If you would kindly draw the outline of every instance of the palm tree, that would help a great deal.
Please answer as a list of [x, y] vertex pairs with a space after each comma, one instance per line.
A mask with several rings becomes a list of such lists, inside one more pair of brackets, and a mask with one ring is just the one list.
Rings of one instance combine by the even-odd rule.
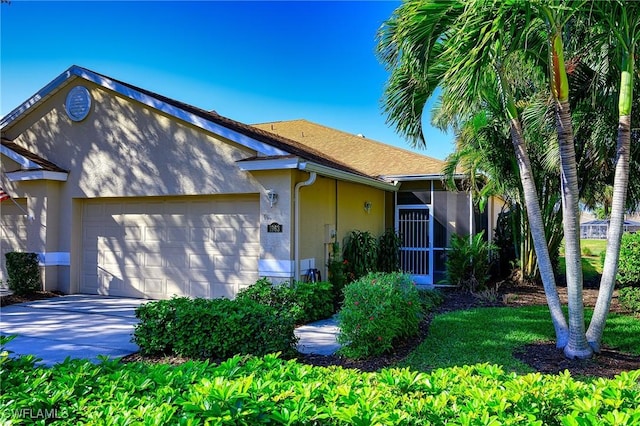
[[425, 145], [421, 122], [424, 105], [438, 86], [443, 87], [443, 98], [456, 100], [460, 115], [471, 114], [467, 106], [486, 101], [485, 93], [498, 92], [508, 126], [524, 194], [526, 208], [544, 288], [550, 310], [558, 347], [565, 347], [568, 341], [568, 327], [562, 311], [546, 241], [544, 225], [534, 179], [516, 103], [510, 88], [504, 78], [506, 61], [521, 41], [524, 31], [505, 32], [500, 29], [512, 18], [524, 28], [527, 20], [508, 13], [497, 15], [492, 5], [484, 1], [431, 1], [409, 0], [397, 9], [379, 32], [378, 52], [380, 59], [391, 72], [383, 102], [390, 123], [414, 145]]
[[[586, 358], [599, 348], [599, 342], [613, 291], [626, 190], [629, 172], [629, 142], [635, 48], [638, 38], [638, 5], [618, 0], [614, 3], [606, 2], [543, 0], [482, 1], [478, 0], [463, 3], [458, 1], [410, 0], [399, 7], [382, 29], [378, 45], [380, 57], [392, 74], [385, 90], [384, 105], [389, 121], [415, 144], [425, 144], [421, 132], [421, 119], [425, 102], [439, 84], [443, 89], [441, 99], [443, 108], [455, 109], [462, 122], [473, 116], [473, 107], [489, 100], [486, 94], [492, 91], [498, 92], [510, 131], [541, 275], [556, 332], [557, 343], [569, 358]], [[601, 26], [601, 34], [612, 35], [621, 57], [620, 120], [612, 212], [614, 231], [607, 248], [607, 266], [603, 274], [602, 289], [589, 331], [585, 332], [579, 229], [578, 223], [580, 190], [570, 103], [570, 91], [564, 44], [568, 25], [586, 21]], [[555, 114], [561, 189], [569, 306], [569, 320], [568, 327], [561, 311], [545, 238], [541, 212], [527, 149], [518, 102], [519, 98], [507, 80], [510, 60], [517, 54], [548, 70], [550, 91]], [[590, 35], [585, 41], [588, 46], [594, 38]]]
[[609, 231], [605, 260], [598, 298], [586, 337], [592, 348], [596, 351], [600, 350], [603, 329], [609, 310], [617, 272], [629, 176], [631, 120], [633, 101], [634, 76], [637, 46], [640, 41], [640, 4], [636, 2], [627, 2], [619, 0], [607, 4], [595, 2], [592, 16], [596, 24], [601, 22], [605, 28], [602, 34], [614, 36], [605, 41], [615, 46], [615, 57], [619, 62], [620, 81], [618, 102], [619, 116], [617, 149]]

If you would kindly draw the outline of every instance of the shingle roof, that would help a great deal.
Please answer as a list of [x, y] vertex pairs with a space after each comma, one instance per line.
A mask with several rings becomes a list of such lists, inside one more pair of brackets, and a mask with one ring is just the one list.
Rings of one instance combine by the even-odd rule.
[[[140, 100], [140, 95], [144, 98], [143, 102], [152, 108], [156, 108], [176, 117], [187, 121], [206, 130], [224, 128], [257, 142], [267, 151], [277, 149], [276, 155], [293, 155], [305, 160], [342, 171], [379, 180], [382, 175], [417, 175], [440, 174], [444, 165], [442, 161], [324, 126], [304, 120], [282, 121], [251, 126], [220, 115], [213, 111], [207, 111], [87, 69], [74, 65], [55, 79], [32, 98], [1, 119], [1, 127], [9, 126], [22, 115], [49, 96], [76, 78], [83, 78], [128, 97]], [[39, 165], [58, 168], [52, 163], [38, 157]], [[259, 155], [275, 155], [267, 152], [258, 152]], [[168, 110], [162, 105], [169, 105]], [[206, 123], [213, 123], [213, 128]]]
[[441, 174], [445, 163], [440, 160], [376, 141], [365, 137], [344, 132], [302, 119], [287, 121], [281, 121], [256, 124], [255, 127], [286, 138], [294, 140], [307, 147], [316, 150], [369, 176], [375, 177], [393, 175], [414, 175]]
[[68, 171], [61, 168], [55, 164], [39, 156], [16, 144], [3, 138], [1, 141], [1, 145], [5, 146], [12, 151], [21, 156], [40, 166], [41, 170], [56, 172], [63, 172], [67, 173]]

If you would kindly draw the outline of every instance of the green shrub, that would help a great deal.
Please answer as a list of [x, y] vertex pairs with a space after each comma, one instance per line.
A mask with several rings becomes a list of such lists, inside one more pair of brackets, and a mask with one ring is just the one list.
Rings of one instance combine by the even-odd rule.
[[311, 322], [327, 318], [331, 316], [335, 313], [334, 306], [334, 296], [333, 287], [331, 283], [327, 281], [319, 282], [296, 282], [294, 286], [294, 292], [296, 301], [302, 308], [303, 316], [297, 319], [297, 324]]
[[483, 238], [484, 230], [470, 238], [466, 236], [462, 237], [454, 234], [451, 239], [451, 249], [447, 252], [446, 267], [446, 277], [448, 283], [459, 286], [472, 292], [479, 290], [484, 290], [487, 282], [490, 276], [489, 273], [491, 267], [492, 257], [491, 253], [497, 250], [494, 244], [484, 241]]
[[393, 272], [400, 271], [400, 249], [402, 246], [402, 241], [399, 235], [395, 231], [394, 229], [387, 229], [383, 235], [378, 239], [377, 268], [377, 272]]
[[369, 273], [376, 271], [378, 255], [378, 243], [375, 237], [366, 231], [352, 231], [347, 238], [344, 249], [343, 256], [348, 282], [352, 282], [364, 276]]
[[[521, 375], [509, 374], [497, 365], [481, 364], [423, 372], [406, 369], [384, 369], [376, 373], [366, 373], [353, 369], [315, 367], [281, 359], [273, 354], [261, 358], [236, 356], [218, 365], [205, 362], [189, 362], [178, 366], [110, 361], [95, 365], [87, 361], [76, 360], [66, 361], [49, 368], [35, 367], [32, 360], [21, 359], [9, 361], [0, 372], [0, 417], [8, 424], [112, 424], [189, 425], [212, 424], [254, 425], [261, 424], [288, 425], [375, 425], [547, 425], [551, 426], [594, 425], [637, 425], [640, 420], [640, 371], [622, 373], [614, 379], [598, 379], [587, 383], [576, 380], [568, 374], [552, 375], [533, 374]], [[53, 414], [48, 420], [44, 419], [46, 413]], [[40, 419], [32, 418], [42, 412]]]
[[334, 312], [334, 296], [331, 283], [327, 282], [303, 282], [285, 283], [274, 285], [266, 278], [262, 278], [252, 285], [240, 291], [235, 300], [251, 300], [274, 308], [282, 315], [289, 315], [295, 324], [302, 324], [330, 317]]
[[39, 267], [38, 256], [36, 253], [14, 252], [10, 252], [5, 254], [9, 288], [17, 295], [25, 295], [41, 289], [41, 277]]
[[618, 297], [619, 303], [624, 307], [635, 313], [640, 313], [640, 287], [624, 287], [619, 290]]
[[347, 282], [347, 277], [345, 267], [345, 262], [342, 258], [339, 243], [335, 241], [331, 244], [331, 250], [328, 265], [327, 263], [328, 271], [328, 278], [332, 285], [334, 297], [334, 311], [338, 311], [343, 299], [343, 289]]
[[625, 233], [622, 237], [618, 267], [617, 280], [620, 286], [640, 285], [640, 233]]
[[340, 350], [343, 355], [353, 358], [359, 358], [379, 355], [392, 349], [395, 344], [402, 340], [417, 334], [419, 323], [421, 319], [421, 303], [417, 288], [408, 275], [399, 273], [372, 273], [346, 286], [344, 290], [344, 304], [338, 316], [341, 331], [337, 340], [344, 345]]
[[225, 358], [238, 354], [247, 354], [262, 355], [274, 352], [294, 353], [296, 342], [293, 319], [287, 314], [283, 315], [275, 308], [251, 300], [203, 299], [190, 299], [182, 297], [168, 300], [149, 302], [136, 309], [136, 316], [141, 320], [135, 327], [133, 341], [140, 346], [143, 354], [162, 353], [172, 353], [182, 356], [200, 359], [215, 358]]

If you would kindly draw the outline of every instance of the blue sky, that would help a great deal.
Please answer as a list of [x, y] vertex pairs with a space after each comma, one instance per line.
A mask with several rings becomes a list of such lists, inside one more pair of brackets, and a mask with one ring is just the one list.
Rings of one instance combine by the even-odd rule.
[[[388, 74], [374, 55], [376, 30], [400, 3], [396, 1], [276, 2], [191, 2], [129, 1], [99, 2], [94, 1], [46, 2], [14, 0], [0, 6], [0, 115], [4, 116], [73, 64], [82, 66], [126, 82], [248, 124], [302, 118], [411, 150], [408, 143], [387, 126], [379, 104]], [[415, 149], [420, 153], [443, 159], [453, 150], [453, 135], [427, 128], [427, 149]]]

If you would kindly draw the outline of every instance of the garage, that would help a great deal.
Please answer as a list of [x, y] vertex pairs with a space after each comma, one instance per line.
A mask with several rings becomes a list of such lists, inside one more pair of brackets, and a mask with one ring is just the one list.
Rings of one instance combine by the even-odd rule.
[[26, 213], [27, 209], [27, 204], [25, 199], [4, 200], [0, 206], [0, 265], [0, 280], [6, 283], [8, 277], [6, 275], [6, 261], [5, 254], [12, 251], [26, 251], [27, 231], [27, 224], [28, 222]]
[[84, 201], [82, 209], [82, 262], [79, 292], [84, 293], [157, 299], [166, 299], [174, 295], [209, 298], [234, 298], [239, 290], [258, 280], [258, 260], [260, 252], [259, 219], [259, 200], [257, 194], [241, 195], [195, 196], [98, 199]]

